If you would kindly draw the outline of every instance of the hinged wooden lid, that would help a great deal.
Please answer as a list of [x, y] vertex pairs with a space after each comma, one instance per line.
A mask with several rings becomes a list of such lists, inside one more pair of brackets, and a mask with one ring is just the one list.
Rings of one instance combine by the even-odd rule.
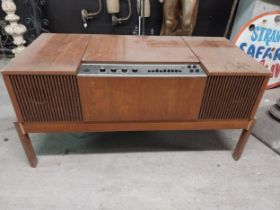
[[272, 73], [264, 67], [242, 51], [225, 38], [221, 37], [183, 37], [187, 44], [199, 59], [201, 63], [205, 68], [208, 72], [208, 75], [263, 75], [267, 76]]
[[224, 38], [199, 37], [143, 36], [100, 35], [70, 34], [43, 34], [14, 59], [4, 68], [3, 74], [76, 74], [81, 62], [92, 63], [173, 63], [201, 63], [205, 68], [209, 75], [261, 75], [270, 76], [270, 72]]
[[75, 74], [80, 64], [83, 55], [88, 44], [89, 39], [90, 35], [68, 34], [55, 34], [47, 33], [41, 35], [30, 45], [20, 54], [15, 57], [3, 70], [3, 74]]
[[90, 39], [88, 47], [85, 54], [83, 58], [83, 62], [91, 62], [96, 63], [100, 62], [107, 63], [198, 63], [199, 61], [189, 48], [181, 37], [155, 36], [133, 36], [111, 35], [92, 35]]

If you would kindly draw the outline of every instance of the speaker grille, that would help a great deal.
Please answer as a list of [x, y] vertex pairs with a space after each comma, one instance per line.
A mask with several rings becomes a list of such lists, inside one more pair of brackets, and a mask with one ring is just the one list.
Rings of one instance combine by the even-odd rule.
[[208, 119], [249, 119], [252, 110], [262, 85], [266, 77], [256, 76], [211, 76], [208, 77], [204, 96], [202, 106], [200, 112], [199, 119], [207, 120]]
[[11, 75], [9, 77], [13, 87], [22, 115], [23, 121], [30, 122], [54, 122], [77, 121], [82, 121], [82, 115], [80, 101], [76, 76], [68, 75]]

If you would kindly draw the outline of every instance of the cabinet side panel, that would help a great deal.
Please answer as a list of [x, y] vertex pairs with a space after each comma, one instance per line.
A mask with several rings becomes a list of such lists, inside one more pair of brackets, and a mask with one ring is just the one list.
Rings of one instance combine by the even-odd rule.
[[3, 75], [3, 78], [8, 92], [12, 103], [17, 117], [18, 121], [21, 122], [23, 121], [21, 108], [19, 104], [18, 103], [17, 98], [14, 91], [13, 87], [11, 83], [11, 81], [8, 75]]
[[266, 77], [264, 80], [264, 81], [260, 90], [255, 104], [254, 105], [253, 109], [252, 110], [250, 118], [253, 119], [255, 116], [260, 103], [266, 89], [269, 81], [270, 77]]
[[206, 91], [203, 100], [202, 105], [199, 116], [199, 119], [203, 120], [220, 119], [250, 119], [252, 111], [256, 102], [264, 82], [265, 82], [266, 78], [265, 76], [210, 76], [207, 80]]

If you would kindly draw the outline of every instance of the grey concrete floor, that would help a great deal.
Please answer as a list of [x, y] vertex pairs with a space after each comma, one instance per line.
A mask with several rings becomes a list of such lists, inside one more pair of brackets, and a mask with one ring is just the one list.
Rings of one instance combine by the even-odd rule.
[[[39, 210], [60, 209], [75, 210], [79, 209], [116, 210], [157, 210], [208, 209], [219, 210], [236, 209], [269, 210], [280, 210], [280, 157], [251, 135], [241, 160], [236, 163], [231, 157], [231, 153], [240, 134], [240, 130], [209, 131], [197, 132], [188, 131], [184, 132], [131, 132], [64, 134], [35, 134], [31, 136], [39, 161], [38, 168], [32, 169], [28, 165], [13, 124], [15, 117], [10, 101], [1, 77], [0, 79], [0, 210]], [[267, 91], [262, 104], [271, 103], [280, 89]]]

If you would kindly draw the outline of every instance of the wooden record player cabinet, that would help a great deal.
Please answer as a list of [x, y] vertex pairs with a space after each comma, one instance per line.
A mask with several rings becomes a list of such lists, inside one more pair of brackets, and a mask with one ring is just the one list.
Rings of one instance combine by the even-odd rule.
[[270, 76], [270, 72], [250, 58], [224, 38], [190, 37], [167, 37], [95, 35], [61, 34], [43, 34], [3, 69], [2, 74], [17, 116], [16, 128], [27, 157], [32, 167], [37, 167], [37, 159], [29, 137], [28, 133], [53, 132], [148, 131], [171, 130], [243, 129], [239, 140], [233, 154], [235, 160], [239, 159], [250, 134], [254, 121], [254, 117]]

